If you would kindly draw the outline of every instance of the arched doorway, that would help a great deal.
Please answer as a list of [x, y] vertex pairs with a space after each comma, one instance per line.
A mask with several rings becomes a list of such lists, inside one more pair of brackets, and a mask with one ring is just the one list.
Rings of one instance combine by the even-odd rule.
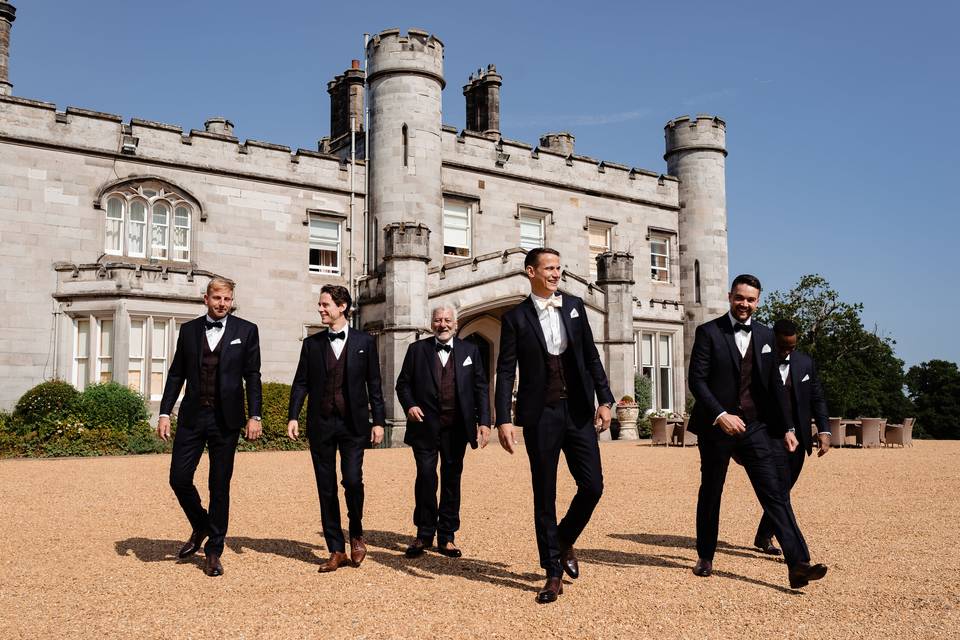
[[459, 338], [477, 345], [483, 359], [482, 365], [487, 376], [491, 415], [491, 421], [495, 421], [494, 410], [495, 374], [497, 358], [499, 353], [500, 320], [489, 313], [469, 318], [465, 318], [459, 332]]

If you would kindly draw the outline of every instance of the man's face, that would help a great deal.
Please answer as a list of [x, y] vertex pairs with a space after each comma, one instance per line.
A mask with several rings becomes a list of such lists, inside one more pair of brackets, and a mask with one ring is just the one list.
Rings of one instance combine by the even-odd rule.
[[318, 307], [323, 324], [329, 327], [333, 327], [339, 323], [344, 314], [346, 309], [346, 305], [337, 305], [329, 293], [322, 293], [319, 298]]
[[758, 304], [761, 291], [747, 284], [740, 283], [728, 294], [731, 315], [739, 322], [744, 322], [751, 317]]
[[532, 288], [535, 293], [540, 292], [538, 295], [551, 294], [557, 290], [562, 271], [559, 256], [545, 253], [540, 255], [536, 266], [528, 266], [525, 271], [530, 279]]
[[204, 295], [204, 301], [207, 307], [209, 316], [215, 320], [219, 320], [226, 316], [232, 308], [233, 300], [233, 291], [225, 287], [215, 288]]
[[779, 357], [782, 361], [784, 359], [796, 350], [797, 344], [797, 335], [787, 336], [776, 334], [775, 339]]
[[437, 339], [443, 342], [449, 341], [456, 333], [458, 324], [454, 317], [453, 311], [449, 309], [439, 309], [434, 312], [431, 321], [431, 327], [434, 334]]

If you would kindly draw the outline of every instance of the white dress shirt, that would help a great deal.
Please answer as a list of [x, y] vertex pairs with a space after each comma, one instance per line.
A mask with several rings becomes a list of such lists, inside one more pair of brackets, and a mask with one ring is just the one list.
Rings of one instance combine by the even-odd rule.
[[208, 345], [211, 351], [215, 350], [221, 339], [224, 334], [225, 327], [227, 322], [227, 316], [225, 316], [219, 320], [215, 320], [207, 314], [205, 317], [205, 323], [221, 322], [223, 326], [219, 328], [217, 327], [213, 327], [205, 330], [205, 334]]
[[349, 332], [349, 325], [345, 324], [338, 332], [328, 327], [328, 331], [335, 333], [342, 331], [344, 333], [344, 337], [335, 339], [329, 342], [337, 360], [339, 360], [344, 348]]
[[780, 374], [783, 384], [786, 384], [787, 379], [790, 373], [790, 357], [789, 355], [783, 360], [787, 361], [779, 364], [779, 370]]
[[543, 298], [531, 293], [531, 298], [538, 313], [538, 317], [543, 331], [548, 352], [552, 355], [560, 355], [566, 351], [568, 340], [560, 315], [562, 302], [562, 296], [552, 296], [548, 298]]
[[448, 361], [452, 353], [453, 341], [452, 337], [446, 342], [440, 340], [439, 338], [435, 338], [435, 345], [447, 345], [451, 347], [451, 351], [441, 350], [437, 350], [438, 357], [440, 358], [441, 366], [446, 367]]
[[[741, 330], [739, 331], [735, 331], [734, 336], [736, 344], [741, 355], [741, 357], [744, 357], [748, 348], [752, 333]], [[730, 312], [728, 312], [728, 316], [733, 327], [740, 322], [734, 318]], [[748, 318], [745, 323], [739, 323], [750, 326], [752, 323], [752, 318]]]

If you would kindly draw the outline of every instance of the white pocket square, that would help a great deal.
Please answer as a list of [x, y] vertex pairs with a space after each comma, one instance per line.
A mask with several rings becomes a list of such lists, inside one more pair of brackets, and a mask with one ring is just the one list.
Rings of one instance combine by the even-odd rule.
[[576, 308], [572, 309], [570, 314], [570, 318], [578, 318], [579, 316], [579, 314]]
[[806, 382], [810, 380], [810, 377], [808, 373], [807, 375], [805, 375], [801, 381], [802, 382]]
[[765, 344], [762, 348], [761, 353], [768, 353], [772, 351], [771, 346], [770, 348], [769, 344]]
[[236, 344], [241, 344], [241, 339], [237, 338], [238, 339], [235, 339], [230, 343], [231, 345]]
[[465, 366], [472, 365], [472, 360], [469, 355], [464, 361], [463, 360], [462, 366]]
[[360, 349], [359, 351], [358, 349], [358, 354], [360, 354], [364, 353], [364, 350]]

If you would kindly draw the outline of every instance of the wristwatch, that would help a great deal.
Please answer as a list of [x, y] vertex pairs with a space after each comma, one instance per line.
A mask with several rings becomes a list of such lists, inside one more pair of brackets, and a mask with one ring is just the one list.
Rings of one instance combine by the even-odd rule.
[[615, 403], [616, 402], [608, 402], [604, 403], [601, 403], [601, 406], [604, 406], [608, 408], [608, 409], [612, 409], [614, 407]]
[[252, 416], [249, 418], [258, 422], [262, 422], [262, 418], [259, 416]]

